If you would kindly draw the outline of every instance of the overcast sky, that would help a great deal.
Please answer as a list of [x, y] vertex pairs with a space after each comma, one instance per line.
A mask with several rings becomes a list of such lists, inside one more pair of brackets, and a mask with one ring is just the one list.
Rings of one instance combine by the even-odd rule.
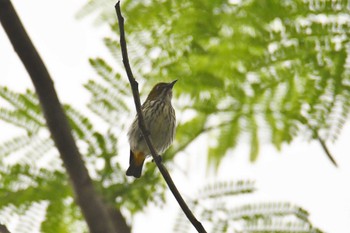
[[[258, 187], [257, 193], [248, 198], [245, 202], [258, 201], [289, 201], [303, 207], [310, 212], [312, 223], [326, 232], [333, 233], [349, 233], [350, 225], [350, 161], [349, 150], [350, 128], [348, 124], [335, 144], [328, 145], [339, 165], [336, 169], [329, 161], [317, 142], [308, 142], [303, 138], [299, 138], [290, 145], [284, 146], [281, 152], [277, 152], [271, 145], [262, 145], [258, 161], [254, 164], [249, 163], [249, 145], [243, 143], [225, 159], [219, 169], [219, 178], [215, 178], [213, 172], [206, 176], [205, 157], [205, 150], [196, 144], [176, 157], [177, 168], [173, 170], [175, 182], [180, 190], [185, 196], [191, 197], [202, 185], [215, 180], [250, 179], [255, 180]], [[82, 84], [94, 75], [88, 63], [88, 57], [106, 56], [106, 51], [103, 46], [101, 39], [108, 32], [102, 28], [93, 27], [90, 20], [76, 21], [75, 14], [85, 1], [81, 0], [72, 1], [68, 0], [55, 1], [39, 0], [24, 1], [14, 0], [13, 2], [32, 40], [46, 64], [54, 80], [57, 91], [62, 102], [71, 103], [77, 108], [84, 109], [89, 96], [87, 92], [82, 88]], [[2, 28], [0, 26], [0, 86], [8, 86], [15, 91], [23, 91], [27, 88], [32, 88], [29, 77], [12, 48]], [[169, 195], [165, 209], [159, 209], [152, 206], [146, 210], [146, 214], [138, 214], [134, 219], [134, 232], [171, 232], [174, 217], [177, 213], [178, 207], [173, 197]], [[4, 123], [0, 122], [0, 141], [17, 133], [14, 129]], [[208, 138], [202, 136], [197, 142], [208, 144]], [[124, 161], [128, 161], [127, 154]], [[189, 171], [183, 174], [182, 170]]]

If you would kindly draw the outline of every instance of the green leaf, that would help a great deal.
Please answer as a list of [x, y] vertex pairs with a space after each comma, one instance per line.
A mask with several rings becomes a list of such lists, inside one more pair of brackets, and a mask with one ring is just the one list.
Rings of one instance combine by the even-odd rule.
[[258, 127], [255, 118], [252, 116], [249, 120], [250, 128], [251, 126], [251, 133], [250, 144], [251, 142], [250, 149], [250, 161], [254, 162], [255, 161], [256, 161], [259, 151], [259, 142]]
[[220, 133], [216, 140], [216, 146], [210, 147], [208, 151], [208, 159], [211, 165], [212, 163], [217, 170], [221, 160], [226, 154], [229, 149], [234, 147], [237, 143], [238, 138], [241, 132], [241, 128], [239, 118], [236, 118], [231, 121], [224, 124], [222, 125], [223, 126], [213, 127], [218, 129]]

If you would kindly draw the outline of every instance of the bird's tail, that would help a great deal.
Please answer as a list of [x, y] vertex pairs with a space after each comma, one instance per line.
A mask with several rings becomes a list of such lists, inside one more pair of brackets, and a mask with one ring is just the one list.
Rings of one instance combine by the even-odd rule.
[[142, 152], [134, 153], [130, 150], [129, 168], [127, 169], [126, 174], [128, 176], [134, 176], [135, 178], [139, 178], [141, 175], [144, 161], [146, 156]]

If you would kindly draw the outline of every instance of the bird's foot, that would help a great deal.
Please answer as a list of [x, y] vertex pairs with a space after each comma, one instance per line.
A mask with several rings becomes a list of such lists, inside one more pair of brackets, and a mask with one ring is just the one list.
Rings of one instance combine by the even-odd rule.
[[162, 157], [160, 155], [156, 155], [155, 159], [152, 160], [152, 162], [156, 162], [158, 165], [158, 163], [162, 163]]

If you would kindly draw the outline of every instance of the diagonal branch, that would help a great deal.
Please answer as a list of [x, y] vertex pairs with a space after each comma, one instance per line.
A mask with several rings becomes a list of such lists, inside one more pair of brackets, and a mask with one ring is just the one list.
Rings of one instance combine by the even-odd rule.
[[10, 232], [5, 225], [0, 224], [0, 233], [10, 233]]
[[315, 137], [320, 144], [321, 146], [328, 158], [332, 163], [335, 167], [338, 167], [338, 165], [334, 158], [333, 157], [325, 142], [320, 136], [317, 129], [314, 128], [316, 127], [311, 126], [307, 121], [306, 124], [312, 132]]
[[62, 160], [71, 180], [77, 202], [80, 207], [85, 218], [91, 233], [126, 233], [120, 230], [115, 228], [111, 217], [106, 206], [94, 189], [91, 179], [76, 145], [68, 122], [58, 98], [51, 78], [40, 56], [32, 43], [21, 22], [10, 0], [0, 0], [0, 21], [14, 48], [31, 78], [35, 88], [49, 129], [52, 137], [59, 152]]
[[317, 134], [317, 139], [321, 145], [322, 149], [323, 149], [327, 156], [333, 164], [335, 167], [339, 167], [338, 166], [330, 151], [327, 146], [324, 140]]
[[120, 1], [118, 1], [115, 7], [119, 23], [120, 36], [120, 40], [123, 62], [131, 86], [136, 109], [138, 118], [139, 126], [143, 136], [148, 146], [152, 156], [157, 166], [165, 180], [168, 186], [182, 209], [189, 220], [197, 230], [197, 231], [201, 233], [205, 233], [206, 231], [200, 222], [196, 218], [191, 211], [177, 189], [169, 173], [166, 168], [161, 161], [160, 157], [156, 152], [150, 139], [146, 128], [142, 112], [138, 88], [138, 84], [133, 75], [129, 62], [125, 37], [124, 24], [124, 19], [121, 13], [120, 6]]

